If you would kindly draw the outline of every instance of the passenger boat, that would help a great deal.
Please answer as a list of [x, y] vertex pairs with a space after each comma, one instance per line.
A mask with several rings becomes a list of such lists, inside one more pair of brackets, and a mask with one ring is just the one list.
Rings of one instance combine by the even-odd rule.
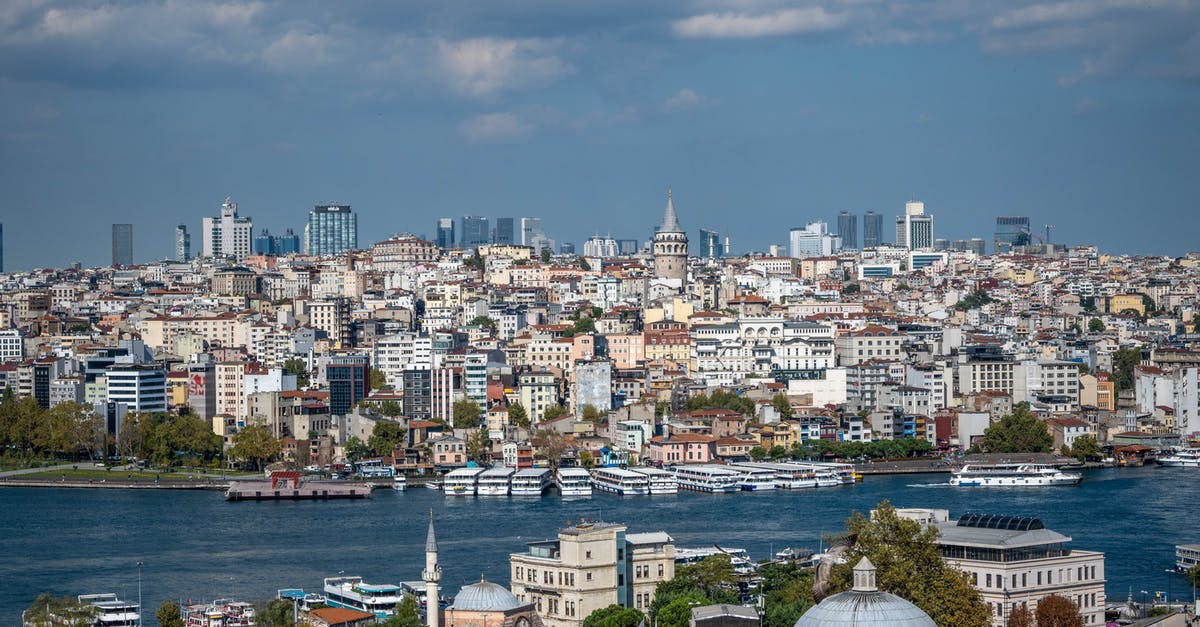
[[741, 474], [724, 466], [703, 464], [699, 465], [680, 466], [675, 469], [676, 478], [681, 488], [703, 492], [718, 493], [736, 492], [740, 490]]
[[810, 468], [788, 463], [748, 463], [741, 466], [767, 469], [773, 472], [776, 486], [783, 489], [800, 489], [817, 487], [816, 473]]
[[405, 491], [407, 487], [407, 478], [403, 475], [398, 475], [393, 478], [392, 485], [392, 489], [396, 491]]
[[645, 475], [628, 470], [615, 467], [594, 469], [591, 474], [591, 480], [594, 487], [600, 490], [620, 495], [649, 495], [649, 478]]
[[968, 464], [953, 473], [949, 484], [956, 486], [1008, 487], [1077, 485], [1081, 479], [1081, 475], [1077, 473], [1066, 473], [1050, 465], [1027, 463], [988, 464], [986, 465]]
[[777, 486], [775, 476], [776, 472], [769, 468], [765, 468], [757, 466], [734, 464], [728, 467], [741, 475], [740, 482], [740, 490], [747, 491], [774, 490]]
[[95, 627], [130, 627], [138, 625], [141, 621], [140, 608], [137, 603], [121, 601], [115, 593], [100, 594], [78, 595], [77, 600], [82, 604], [91, 605], [95, 610], [91, 624]]
[[461, 496], [470, 496], [476, 494], [478, 478], [485, 470], [482, 468], [476, 467], [456, 468], [445, 475], [443, 482], [443, 490], [446, 495]]
[[511, 488], [510, 493], [514, 496], [541, 496], [551, 484], [551, 470], [547, 468], [526, 468], [517, 471], [512, 477], [510, 482]]
[[591, 496], [593, 489], [590, 473], [585, 468], [558, 468], [555, 477], [555, 484], [561, 496]]
[[687, 565], [691, 565], [699, 563], [710, 557], [721, 555], [725, 555], [729, 557], [734, 573], [740, 576], [749, 576], [755, 571], [754, 563], [749, 557], [748, 552], [744, 549], [723, 547], [714, 545], [713, 547], [694, 548], [680, 547], [675, 548], [675, 563], [677, 567]]
[[480, 473], [477, 479], [476, 492], [477, 496], [507, 496], [510, 492], [510, 481], [516, 472], [515, 468], [503, 466], [495, 466]]
[[1162, 466], [1171, 467], [1177, 467], [1200, 468], [1200, 450], [1188, 449], [1185, 449], [1176, 451], [1170, 455], [1158, 458], [1157, 462]]
[[649, 484], [650, 495], [669, 494], [676, 494], [678, 491], [678, 483], [674, 473], [659, 468], [651, 467], [635, 467], [628, 470], [647, 476]]
[[403, 594], [400, 586], [392, 584], [372, 584], [364, 583], [361, 577], [356, 576], [324, 578], [324, 592], [329, 606], [347, 608], [374, 614], [378, 619], [394, 615], [396, 606], [403, 600]]

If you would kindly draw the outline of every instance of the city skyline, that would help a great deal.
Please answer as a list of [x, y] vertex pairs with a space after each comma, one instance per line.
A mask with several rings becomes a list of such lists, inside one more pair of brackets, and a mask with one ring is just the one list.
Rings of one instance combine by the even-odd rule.
[[[1200, 142], [1200, 56], [1194, 29], [1200, 6], [1176, 2], [1045, 3], [1041, 2], [904, 5], [891, 12], [869, 3], [675, 2], [581, 2], [567, 6], [538, 0], [518, 5], [326, 5], [261, 3], [127, 4], [56, 2], [18, 4], [0, 14], [0, 133], [4, 136], [0, 182], [9, 193], [7, 269], [105, 263], [109, 254], [98, 234], [115, 222], [137, 225], [137, 262], [173, 257], [172, 228], [182, 222], [192, 230], [230, 194], [261, 227], [302, 230], [305, 212], [320, 198], [345, 198], [360, 213], [360, 246], [401, 230], [433, 235], [433, 221], [443, 216], [538, 216], [555, 240], [579, 244], [595, 231], [649, 238], [662, 189], [673, 184], [691, 225], [730, 233], [736, 252], [764, 249], [788, 229], [818, 220], [834, 223], [838, 212], [874, 210], [892, 220], [911, 196], [924, 200], [946, 239], [991, 238], [995, 216], [1031, 216], [1034, 226], [1056, 224], [1055, 241], [1092, 244], [1113, 252], [1182, 254], [1194, 246], [1186, 234], [1200, 226], [1192, 147]], [[324, 85], [323, 98], [303, 97], [313, 81]], [[58, 216], [52, 247], [46, 214]]]

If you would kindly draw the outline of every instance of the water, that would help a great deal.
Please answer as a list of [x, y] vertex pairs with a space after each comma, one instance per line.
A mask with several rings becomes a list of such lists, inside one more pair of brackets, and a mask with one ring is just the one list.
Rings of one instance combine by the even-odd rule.
[[139, 560], [146, 624], [153, 624], [153, 612], [164, 600], [267, 599], [286, 586], [319, 591], [322, 578], [345, 572], [376, 582], [419, 581], [429, 508], [434, 510], [444, 572], [443, 589], [450, 594], [481, 576], [507, 584], [509, 553], [523, 550], [526, 542], [553, 537], [557, 528], [582, 517], [627, 523], [633, 531], [667, 530], [678, 546], [721, 545], [744, 548], [757, 560], [787, 546], [817, 549], [822, 534], [840, 531], [851, 510], [866, 511], [885, 498], [902, 507], [948, 508], [954, 517], [966, 511], [1040, 516], [1048, 527], [1075, 538], [1072, 547], [1106, 552], [1107, 593], [1122, 600], [1129, 590], [1167, 591], [1190, 598], [1184, 578], [1163, 572], [1174, 565], [1174, 544], [1200, 542], [1200, 472], [1184, 469], [1142, 468], [1090, 471], [1079, 487], [1014, 489], [953, 488], [945, 484], [946, 475], [868, 476], [862, 484], [837, 488], [719, 495], [684, 493], [675, 496], [563, 498], [451, 498], [417, 486], [402, 494], [383, 489], [365, 501], [227, 503], [218, 492], [131, 490], [0, 489], [0, 531], [6, 559], [0, 560], [0, 626], [18, 624], [21, 611], [40, 593], [71, 594], [114, 592], [129, 600], [137, 600]]

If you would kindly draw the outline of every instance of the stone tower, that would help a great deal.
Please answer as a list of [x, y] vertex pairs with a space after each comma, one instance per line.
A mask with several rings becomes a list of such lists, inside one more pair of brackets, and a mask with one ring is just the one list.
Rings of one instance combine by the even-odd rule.
[[425, 550], [426, 554], [426, 565], [421, 576], [426, 585], [426, 597], [427, 627], [439, 627], [440, 618], [439, 583], [441, 576], [441, 569], [438, 563], [438, 547], [434, 530], [432, 509], [430, 512], [430, 519]]
[[668, 188], [668, 201], [661, 224], [657, 227], [653, 244], [654, 270], [656, 278], [678, 280], [682, 289], [687, 277], [688, 239], [680, 224], [673, 203], [671, 188]]

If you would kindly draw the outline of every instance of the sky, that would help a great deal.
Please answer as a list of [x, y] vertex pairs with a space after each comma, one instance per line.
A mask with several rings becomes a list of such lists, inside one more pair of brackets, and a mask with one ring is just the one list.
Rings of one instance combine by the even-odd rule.
[[683, 227], [697, 243], [701, 227], [727, 232], [737, 253], [786, 241], [786, 229], [869, 209], [885, 215], [885, 230], [911, 197], [935, 215], [935, 237], [991, 239], [996, 215], [1030, 215], [1036, 231], [1053, 224], [1052, 241], [1122, 253], [1179, 255], [1195, 249], [1200, 213], [1200, 0], [954, 0], [785, 2], [774, 0], [557, 0], [355, 2], [170, 0], [157, 2], [0, 1], [0, 176], [5, 270], [110, 263], [110, 224], [133, 222], [137, 263], [172, 256], [174, 224], [187, 223], [198, 251], [200, 222], [230, 196], [260, 229], [300, 231], [314, 202], [350, 202], [359, 216], [360, 247], [402, 231], [432, 236], [438, 216], [540, 217], [549, 236], [579, 245], [592, 234], [645, 239], [659, 220], [670, 185]]

